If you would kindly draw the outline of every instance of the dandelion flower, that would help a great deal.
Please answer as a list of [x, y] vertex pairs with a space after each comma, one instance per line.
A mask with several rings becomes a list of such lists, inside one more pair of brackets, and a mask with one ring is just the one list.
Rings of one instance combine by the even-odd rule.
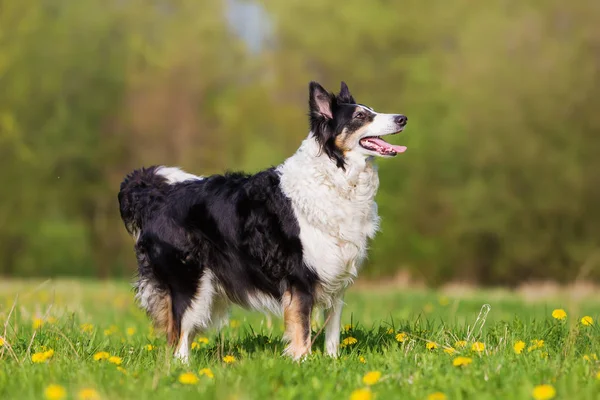
[[364, 357], [362, 356], [359, 357], [359, 362], [365, 364], [366, 364], [366, 361]]
[[90, 388], [86, 388], [79, 391], [77, 397], [80, 400], [99, 400], [100, 396], [96, 390]]
[[344, 329], [345, 331], [349, 331], [353, 329], [353, 328], [352, 324], [346, 324], [345, 326], [344, 324]]
[[399, 333], [398, 333], [395, 337], [397, 341], [401, 343], [405, 341], [407, 337], [407, 334], [403, 332]]
[[198, 349], [200, 346], [197, 342], [193, 342], [191, 345], [191, 349], [194, 350]]
[[345, 347], [353, 345], [357, 343], [358, 341], [356, 338], [352, 337], [348, 337], [342, 340], [341, 347]]
[[150, 351], [154, 350], [155, 348], [154, 346], [150, 344], [146, 344], [145, 346], [145, 350]]
[[206, 376], [211, 379], [214, 378], [214, 375], [211, 369], [207, 368], [204, 368], [199, 370], [199, 375], [202, 376]]
[[184, 373], [180, 375], [178, 379], [180, 383], [184, 384], [191, 385], [198, 383], [198, 378], [194, 373], [190, 372], [186, 373]]
[[427, 397], [427, 400], [447, 400], [447, 396], [444, 393], [440, 392], [434, 392]]
[[585, 326], [589, 326], [593, 325], [594, 322], [592, 317], [590, 316], [584, 316], [581, 320], [581, 324]]
[[467, 346], [467, 342], [463, 340], [462, 340], [455, 342], [455, 347], [459, 348], [463, 348]]
[[472, 363], [472, 358], [459, 356], [459, 357], [454, 358], [453, 362], [453, 366], [457, 367], [466, 366], [467, 366]]
[[54, 384], [50, 384], [52, 385], [47, 386], [44, 392], [45, 398], [49, 400], [60, 400], [65, 398], [66, 396], [66, 392], [65, 388], [59, 385]]
[[484, 351], [485, 349], [485, 344], [481, 342], [474, 342], [470, 350], [478, 352], [480, 353]]
[[32, 325], [34, 330], [41, 328], [43, 324], [43, 320], [40, 318], [34, 318], [33, 321]]
[[370, 371], [364, 375], [362, 380], [364, 384], [371, 386], [372, 385], [376, 384], [380, 379], [382, 374], [378, 371]]
[[596, 374], [596, 379], [599, 380], [600, 380], [600, 372], [599, 370]]
[[4, 346], [5, 342], [5, 341], [1, 336], [0, 338], [0, 347]]
[[526, 344], [525, 343], [525, 342], [520, 340], [514, 343], [516, 344], [513, 345], [513, 349], [516, 354], [521, 354], [524, 349]]
[[552, 317], [558, 320], [562, 320], [566, 318], [567, 316], [567, 314], [564, 309], [554, 309], [552, 313]]
[[201, 344], [207, 344], [209, 343], [209, 339], [206, 337], [199, 337], [197, 340], [198, 343]]
[[532, 345], [528, 348], [528, 352], [534, 351], [534, 350], [542, 348], [544, 345], [544, 340], [539, 340], [535, 339], [531, 341]]
[[223, 362], [225, 362], [227, 364], [231, 364], [235, 362], [236, 360], [236, 358], [232, 355], [227, 355], [223, 357]]
[[434, 342], [427, 342], [426, 345], [426, 349], [429, 350], [433, 350], [438, 348], [438, 345]]
[[363, 388], [365, 389], [358, 389], [353, 391], [350, 396], [350, 400], [371, 400], [373, 397], [372, 392], [367, 388]]
[[586, 361], [591, 362], [591, 360], [597, 361], [598, 359], [597, 355], [595, 353], [591, 353], [593, 354], [587, 355], [587, 354], [583, 356], [583, 359]]
[[103, 352], [98, 352], [95, 354], [94, 354], [93, 358], [95, 361], [99, 361], [104, 360], [109, 358], [110, 356], [108, 352], [102, 351]]
[[442, 350], [447, 354], [452, 355], [457, 351], [454, 348], [450, 347], [446, 347]]
[[390, 335], [394, 333], [394, 329], [392, 328], [388, 328], [387, 333], [387, 334], [391, 334]]
[[536, 400], [548, 400], [554, 398], [556, 394], [556, 391], [552, 385], [545, 384], [543, 385], [539, 385], [534, 388], [532, 392], [532, 397]]
[[88, 323], [85, 323], [80, 325], [80, 329], [85, 333], [89, 333], [93, 331], [94, 330], [94, 326], [92, 324]]
[[128, 336], [132, 336], [136, 333], [136, 329], [132, 327], [128, 327], [130, 328], [127, 328], [126, 333]]
[[108, 358], [108, 361], [113, 364], [118, 365], [122, 364], [122, 358], [117, 356], [112, 356]]
[[39, 353], [34, 353], [31, 357], [32, 362], [37, 363], [42, 363], [46, 361], [47, 361], [47, 359], [44, 353], [45, 352], [37, 352]]

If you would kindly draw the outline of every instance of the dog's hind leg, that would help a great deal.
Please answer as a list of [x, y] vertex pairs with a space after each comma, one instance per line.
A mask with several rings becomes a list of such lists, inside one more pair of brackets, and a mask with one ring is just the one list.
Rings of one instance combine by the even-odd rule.
[[191, 302], [182, 314], [179, 341], [176, 348], [175, 356], [184, 362], [188, 362], [191, 346], [197, 333], [204, 331], [213, 325], [221, 325], [227, 318], [228, 308], [228, 304], [218, 293], [214, 275], [210, 270], [204, 269], [197, 291]]
[[282, 299], [284, 312], [285, 328], [285, 339], [290, 342], [284, 352], [285, 355], [291, 356], [294, 360], [298, 360], [302, 357], [310, 353], [310, 342], [311, 330], [310, 319], [313, 306], [313, 298], [308, 292], [297, 287], [292, 287], [284, 293]]

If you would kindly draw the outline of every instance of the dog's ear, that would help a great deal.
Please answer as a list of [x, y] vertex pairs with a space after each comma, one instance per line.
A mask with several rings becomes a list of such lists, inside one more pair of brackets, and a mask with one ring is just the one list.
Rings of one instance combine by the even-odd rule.
[[327, 119], [333, 119], [332, 108], [332, 104], [333, 96], [324, 89], [319, 83], [312, 81], [309, 85], [309, 104], [310, 112], [312, 117], [323, 117]]
[[355, 104], [357, 104], [356, 103], [353, 97], [350, 92], [348, 87], [344, 81], [341, 82], [341, 87], [340, 92], [337, 97], [340, 103]]

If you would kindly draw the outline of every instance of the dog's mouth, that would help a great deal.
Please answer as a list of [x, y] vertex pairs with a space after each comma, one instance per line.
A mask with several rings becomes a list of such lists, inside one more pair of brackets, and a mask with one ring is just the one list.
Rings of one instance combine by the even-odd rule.
[[359, 144], [365, 149], [376, 153], [383, 156], [395, 156], [399, 153], [403, 153], [407, 150], [406, 146], [393, 145], [388, 143], [379, 136], [371, 136], [360, 139]]

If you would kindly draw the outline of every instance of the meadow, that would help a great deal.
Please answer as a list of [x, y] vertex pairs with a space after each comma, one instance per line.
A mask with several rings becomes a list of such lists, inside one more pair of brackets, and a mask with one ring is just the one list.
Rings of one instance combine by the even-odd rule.
[[[600, 399], [600, 300], [595, 293], [554, 293], [549, 296], [531, 299], [518, 293], [499, 290], [433, 290], [366, 286], [349, 290], [344, 311], [341, 356], [336, 360], [322, 355], [323, 335], [317, 335], [311, 356], [299, 364], [282, 357], [282, 320], [234, 308], [228, 325], [219, 332], [210, 331], [196, 338], [190, 365], [184, 365], [173, 359], [162, 335], [153, 331], [145, 314], [136, 307], [130, 285], [124, 281], [29, 281], [5, 280], [0, 285], [0, 399], [200, 399], [419, 399], [423, 400], [486, 399]], [[323, 320], [315, 313], [313, 335], [319, 331]]]

